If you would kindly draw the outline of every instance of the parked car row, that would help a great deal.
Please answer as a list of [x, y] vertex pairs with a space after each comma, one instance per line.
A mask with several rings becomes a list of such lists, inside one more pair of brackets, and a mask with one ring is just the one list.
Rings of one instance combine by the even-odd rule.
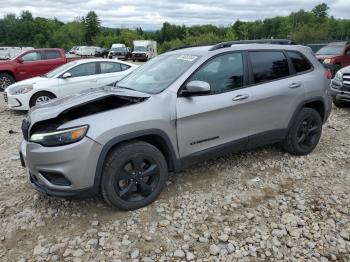
[[0, 47], [0, 60], [7, 60], [11, 59], [15, 57], [21, 53], [25, 51], [35, 49], [32, 47]]
[[137, 68], [137, 65], [116, 60], [96, 59], [83, 59], [70, 62], [62, 65], [46, 74], [15, 83], [5, 89], [4, 96], [5, 100], [9, 108], [16, 110], [28, 110], [32, 107], [49, 101], [54, 98], [60, 98], [74, 95], [82, 91], [88, 91], [103, 86], [114, 83]]
[[147, 61], [153, 58], [157, 55], [157, 42], [152, 40], [134, 40], [133, 43], [133, 51], [128, 47], [124, 44], [119, 43], [113, 44], [109, 50], [104, 48], [91, 46], [74, 46], [68, 53], [73, 54], [79, 56], [85, 56], [83, 57], [89, 56], [114, 58], [125, 60], [131, 59], [135, 62], [136, 61]]
[[[168, 173], [180, 170], [191, 164], [230, 152], [235, 152], [267, 144], [280, 142], [286, 151], [294, 155], [305, 155], [311, 153], [317, 145], [321, 136], [323, 125], [331, 112], [330, 74], [317, 59], [309, 47], [263, 41], [259, 43], [243, 44], [228, 42], [210, 46], [182, 48], [160, 55], [124, 77], [113, 86], [95, 89], [78, 95], [37, 105], [31, 110], [22, 124], [23, 140], [20, 146], [20, 156], [22, 165], [27, 168], [28, 179], [35, 189], [46, 194], [64, 197], [102, 195], [107, 203], [122, 209], [136, 209], [151, 203], [158, 197], [168, 178]], [[29, 81], [27, 86], [14, 85], [7, 88], [5, 93], [30, 92], [50, 80], [50, 86], [74, 79], [74, 67], [93, 63], [85, 60], [72, 62], [50, 73], [38, 81]], [[88, 67], [87, 71], [102, 72], [102, 64], [112, 61], [121, 65], [126, 62], [100, 59], [95, 61], [96, 65]], [[65, 88], [69, 92], [74, 88]]]
[[100, 57], [107, 58], [109, 51], [108, 49], [100, 47], [90, 46], [75, 46], [71, 48], [71, 50], [67, 53], [71, 54], [84, 57]]
[[2, 91], [7, 87], [15, 82], [27, 79], [33, 77], [46, 74], [53, 69], [59, 66], [67, 63], [71, 61], [79, 59], [77, 56], [72, 58], [66, 57], [65, 53], [63, 49], [53, 48], [44, 48], [42, 49], [34, 49], [23, 52], [18, 55], [12, 59], [0, 62], [0, 91]]

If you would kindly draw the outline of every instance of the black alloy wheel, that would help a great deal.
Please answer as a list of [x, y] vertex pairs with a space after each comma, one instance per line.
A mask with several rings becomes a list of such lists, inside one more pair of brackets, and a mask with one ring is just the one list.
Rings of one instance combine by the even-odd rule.
[[319, 112], [312, 108], [302, 108], [297, 114], [292, 123], [288, 131], [286, 138], [282, 141], [282, 145], [285, 150], [291, 154], [296, 155], [306, 155], [310, 153], [314, 150], [318, 143], [320, 139], [322, 132], [322, 126], [323, 122]]
[[158, 148], [148, 143], [141, 141], [131, 141], [133, 142], [124, 143], [113, 149], [108, 155], [103, 168], [101, 187], [101, 193], [106, 202], [115, 207], [127, 210], [133, 210], [148, 205], [156, 199], [162, 190], [168, 177], [168, 170], [167, 163], [165, 158]]
[[116, 192], [120, 198], [126, 201], [131, 201], [131, 202], [143, 200], [147, 197], [154, 191], [155, 187], [159, 181], [160, 174], [160, 170], [158, 165], [151, 157], [140, 154], [136, 154], [130, 158], [127, 162], [122, 165], [120, 169], [116, 171], [114, 187]]

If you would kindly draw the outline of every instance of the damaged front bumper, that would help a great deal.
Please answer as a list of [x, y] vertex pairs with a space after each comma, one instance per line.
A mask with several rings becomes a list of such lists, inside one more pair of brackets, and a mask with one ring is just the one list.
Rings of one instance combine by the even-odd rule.
[[95, 176], [97, 163], [101, 150], [101, 146], [90, 138], [87, 137], [76, 143], [64, 146], [50, 147], [44, 147], [38, 144], [29, 142], [23, 140], [20, 146], [20, 154], [22, 165], [26, 166], [27, 175], [32, 186], [37, 190], [48, 195], [62, 197], [85, 197], [95, 195], [98, 191], [98, 183], [95, 183]]

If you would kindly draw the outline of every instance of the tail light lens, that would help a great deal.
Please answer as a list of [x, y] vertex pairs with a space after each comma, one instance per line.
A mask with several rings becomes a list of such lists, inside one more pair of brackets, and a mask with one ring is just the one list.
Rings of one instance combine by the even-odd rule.
[[330, 70], [331, 69], [327, 69], [326, 71], [326, 75], [325, 73], [327, 79], [331, 79], [332, 78], [332, 74]]

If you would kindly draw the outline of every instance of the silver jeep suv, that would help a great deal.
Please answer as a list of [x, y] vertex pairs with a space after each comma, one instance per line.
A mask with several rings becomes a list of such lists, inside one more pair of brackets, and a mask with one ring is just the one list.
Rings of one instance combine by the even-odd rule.
[[330, 81], [327, 77], [326, 71], [307, 47], [294, 45], [221, 43], [217, 45], [178, 49], [156, 57], [111, 87], [104, 87], [91, 92], [57, 100], [32, 108], [22, 125], [24, 139], [20, 147], [21, 163], [27, 167], [29, 179], [34, 188], [49, 195], [66, 197], [89, 196], [100, 193], [109, 204], [124, 209], [136, 209], [151, 203], [160, 193], [168, 177], [168, 173], [180, 170], [189, 165], [206, 159], [280, 141], [286, 151], [295, 155], [304, 155], [313, 151], [320, 139], [323, 124], [328, 117], [331, 109], [331, 98], [328, 93]]

